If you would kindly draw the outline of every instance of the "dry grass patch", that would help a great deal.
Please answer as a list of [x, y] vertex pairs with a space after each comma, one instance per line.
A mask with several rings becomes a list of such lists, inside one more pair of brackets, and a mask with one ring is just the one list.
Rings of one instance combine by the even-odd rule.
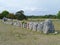
[[[39, 32], [35, 32], [30, 30], [24, 29], [19, 27], [6, 24], [3, 24], [0, 20], [0, 45], [60, 45], [60, 33], [56, 35], [51, 34], [45, 35], [46, 34], [42, 34]], [[60, 31], [60, 27], [59, 29], [60, 25], [60, 22], [58, 21], [53, 21], [53, 22], [55, 26], [56, 31]]]

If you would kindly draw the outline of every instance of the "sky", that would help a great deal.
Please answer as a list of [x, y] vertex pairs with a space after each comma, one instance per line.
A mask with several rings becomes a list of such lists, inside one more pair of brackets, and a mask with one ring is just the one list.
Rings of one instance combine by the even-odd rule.
[[60, 10], [60, 6], [59, 3], [60, 5], [60, 0], [0, 0], [0, 12], [3, 12], [1, 11], [6, 10], [12, 13], [15, 13], [20, 10], [24, 10], [26, 16], [27, 15], [40, 15], [53, 14], [58, 14], [56, 13]]

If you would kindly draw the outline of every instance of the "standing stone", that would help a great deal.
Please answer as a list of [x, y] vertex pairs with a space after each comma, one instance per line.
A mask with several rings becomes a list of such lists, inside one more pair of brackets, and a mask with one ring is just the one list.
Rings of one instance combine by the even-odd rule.
[[20, 22], [18, 20], [16, 23], [16, 26], [20, 26]]
[[24, 28], [24, 21], [20, 22], [22, 23], [22, 28]]
[[5, 16], [3, 19], [3, 22], [7, 21], [7, 18]]
[[33, 28], [33, 22], [29, 22], [29, 29], [32, 30]]
[[37, 31], [40, 32], [38, 31], [42, 32], [43, 30], [44, 22], [39, 22], [38, 24]]
[[24, 28], [27, 28], [27, 23], [25, 23]]
[[13, 22], [14, 27], [16, 24], [16, 22]]
[[22, 23], [22, 28], [24, 28], [25, 23]]
[[22, 28], [24, 28], [24, 22], [22, 25]]
[[48, 33], [53, 33], [55, 31], [54, 26], [51, 20], [47, 19], [46, 19], [44, 23], [43, 29], [43, 33], [47, 34]]
[[20, 22], [20, 28], [22, 28], [22, 22]]
[[16, 23], [15, 21], [13, 25], [18, 26], [20, 26], [20, 22], [18, 20]]
[[37, 31], [38, 23], [39, 22], [34, 22], [33, 25], [33, 31]]
[[27, 28], [27, 23], [23, 23], [23, 28]]
[[27, 22], [27, 29], [29, 29], [29, 22]]

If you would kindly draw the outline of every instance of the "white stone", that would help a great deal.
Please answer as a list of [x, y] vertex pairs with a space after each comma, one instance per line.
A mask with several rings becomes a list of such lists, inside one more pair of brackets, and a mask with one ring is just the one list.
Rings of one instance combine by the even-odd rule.
[[52, 33], [55, 35], [59, 33], [57, 32]]
[[29, 22], [27, 22], [27, 29], [29, 29]]
[[29, 22], [29, 29], [32, 30], [33, 28], [33, 22]]
[[33, 31], [37, 31], [38, 23], [39, 22], [34, 22], [33, 25]]
[[42, 33], [43, 30], [44, 22], [39, 22], [38, 25], [37, 29], [38, 33], [40, 30]]
[[13, 25], [18, 26], [20, 26], [20, 22], [18, 21], [16, 22], [14, 22]]
[[23, 28], [27, 28], [27, 23], [23, 23]]

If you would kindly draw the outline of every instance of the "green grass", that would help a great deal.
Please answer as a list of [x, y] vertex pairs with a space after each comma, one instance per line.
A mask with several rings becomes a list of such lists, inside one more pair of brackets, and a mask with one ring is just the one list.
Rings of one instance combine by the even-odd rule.
[[0, 20], [0, 45], [60, 45], [60, 25], [60, 21], [54, 20], [53, 23], [55, 27], [55, 30], [59, 32], [59, 34], [55, 35], [51, 34], [46, 35], [44, 34], [39, 33], [41, 32], [36, 32], [29, 30], [18, 27], [6, 24], [3, 24]]

